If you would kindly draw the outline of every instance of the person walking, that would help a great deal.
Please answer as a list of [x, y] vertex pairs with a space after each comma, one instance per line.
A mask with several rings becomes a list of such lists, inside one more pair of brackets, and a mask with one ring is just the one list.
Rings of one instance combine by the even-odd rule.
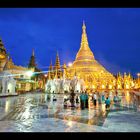
[[84, 101], [85, 99], [83, 91], [80, 96], [80, 106], [82, 110], [85, 108], [85, 102]]
[[71, 92], [70, 100], [71, 104], [71, 107], [75, 107], [74, 103], [75, 99], [74, 101], [75, 98], [75, 94], [73, 89]]
[[105, 101], [106, 106], [106, 110], [109, 110], [110, 108], [110, 99], [107, 97]]
[[79, 104], [79, 99], [77, 94], [76, 99], [76, 104]]
[[114, 95], [113, 101], [115, 102], [113, 103], [117, 103], [118, 102], [118, 98], [117, 95]]
[[89, 99], [88, 94], [85, 90], [85, 108], [88, 108], [88, 97]]
[[104, 103], [105, 101], [105, 96], [103, 91], [102, 93], [101, 102]]

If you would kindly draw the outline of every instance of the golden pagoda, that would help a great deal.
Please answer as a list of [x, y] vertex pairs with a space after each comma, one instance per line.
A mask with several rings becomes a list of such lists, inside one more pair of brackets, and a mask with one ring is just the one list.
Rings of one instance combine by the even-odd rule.
[[88, 42], [86, 31], [86, 27], [84, 22], [83, 21], [82, 32], [81, 45], [79, 50], [76, 56], [75, 60], [70, 68], [69, 66], [67, 70], [69, 74], [69, 78], [75, 77], [74, 76], [76, 71], [77, 75], [77, 77], [84, 80], [86, 84], [86, 88], [89, 89], [106, 89], [108, 85], [109, 82], [114, 80], [115, 79], [112, 74], [107, 71], [102, 65], [98, 63], [93, 54], [93, 53], [90, 48]]

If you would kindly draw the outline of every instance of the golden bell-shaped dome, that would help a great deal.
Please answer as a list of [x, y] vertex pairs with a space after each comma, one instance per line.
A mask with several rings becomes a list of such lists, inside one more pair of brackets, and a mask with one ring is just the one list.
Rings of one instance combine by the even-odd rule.
[[[88, 42], [86, 31], [86, 27], [84, 22], [83, 21], [82, 32], [81, 43], [80, 48], [76, 56], [76, 58], [74, 62], [73, 63], [73, 67], [87, 67], [89, 68], [94, 66], [95, 67], [97, 65], [99, 65], [95, 59], [93, 53], [90, 48]], [[93, 72], [93, 69], [92, 70]]]

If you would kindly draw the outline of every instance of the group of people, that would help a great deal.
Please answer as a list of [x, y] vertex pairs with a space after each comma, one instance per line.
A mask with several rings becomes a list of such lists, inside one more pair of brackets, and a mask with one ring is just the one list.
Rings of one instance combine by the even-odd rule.
[[100, 104], [105, 103], [105, 104], [107, 111], [110, 107], [111, 102], [112, 102], [116, 103], [120, 101], [120, 99], [119, 99], [117, 91], [116, 92], [114, 97], [112, 100], [112, 96], [111, 98], [106, 91], [104, 93], [100, 93], [96, 91], [91, 93], [92, 94], [88, 94], [87, 91], [81, 92], [80, 95], [76, 95], [72, 89], [70, 96], [68, 97], [66, 94], [64, 97], [64, 106], [65, 108], [68, 107], [68, 100], [70, 104], [69, 106], [72, 107], [76, 107], [76, 105], [80, 103], [80, 106], [82, 110], [86, 108], [89, 108], [89, 102], [92, 101], [94, 106], [95, 106], [97, 105], [97, 101], [99, 105]]
[[[107, 111], [110, 107], [111, 102], [117, 103], [121, 100], [120, 99], [118, 96], [117, 90], [113, 98], [112, 94], [109, 95], [107, 91], [100, 93], [96, 91], [95, 92], [91, 91], [91, 94], [87, 93], [87, 91], [82, 91], [79, 96], [79, 94], [74, 93], [74, 89], [73, 91], [72, 89], [70, 95], [66, 94], [64, 96], [63, 105], [64, 103], [64, 108], [71, 107], [75, 107], [79, 106], [79, 103], [82, 110], [86, 108], [89, 108], [89, 102], [93, 102], [93, 105], [96, 107], [98, 101], [98, 104], [104, 104], [105, 102], [106, 109]], [[53, 96], [53, 101], [57, 101], [56, 97], [55, 96], [54, 94]], [[50, 96], [47, 96], [47, 100], [50, 100]]]

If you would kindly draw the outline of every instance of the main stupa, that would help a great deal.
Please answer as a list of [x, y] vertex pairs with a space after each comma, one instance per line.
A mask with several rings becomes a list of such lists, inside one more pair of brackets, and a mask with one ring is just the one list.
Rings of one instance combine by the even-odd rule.
[[89, 89], [93, 88], [94, 89], [105, 89], [107, 88], [112, 89], [114, 80], [115, 80], [114, 76], [109, 72], [100, 64], [99, 64], [97, 60], [96, 61], [94, 55], [89, 46], [86, 31], [86, 27], [84, 22], [83, 21], [82, 32], [81, 45], [79, 50], [77, 54], [74, 62], [73, 63], [71, 67], [68, 67], [67, 71], [68, 71], [69, 78], [73, 78], [71, 77], [76, 76], [79, 78], [84, 80], [86, 84], [86, 88]]

